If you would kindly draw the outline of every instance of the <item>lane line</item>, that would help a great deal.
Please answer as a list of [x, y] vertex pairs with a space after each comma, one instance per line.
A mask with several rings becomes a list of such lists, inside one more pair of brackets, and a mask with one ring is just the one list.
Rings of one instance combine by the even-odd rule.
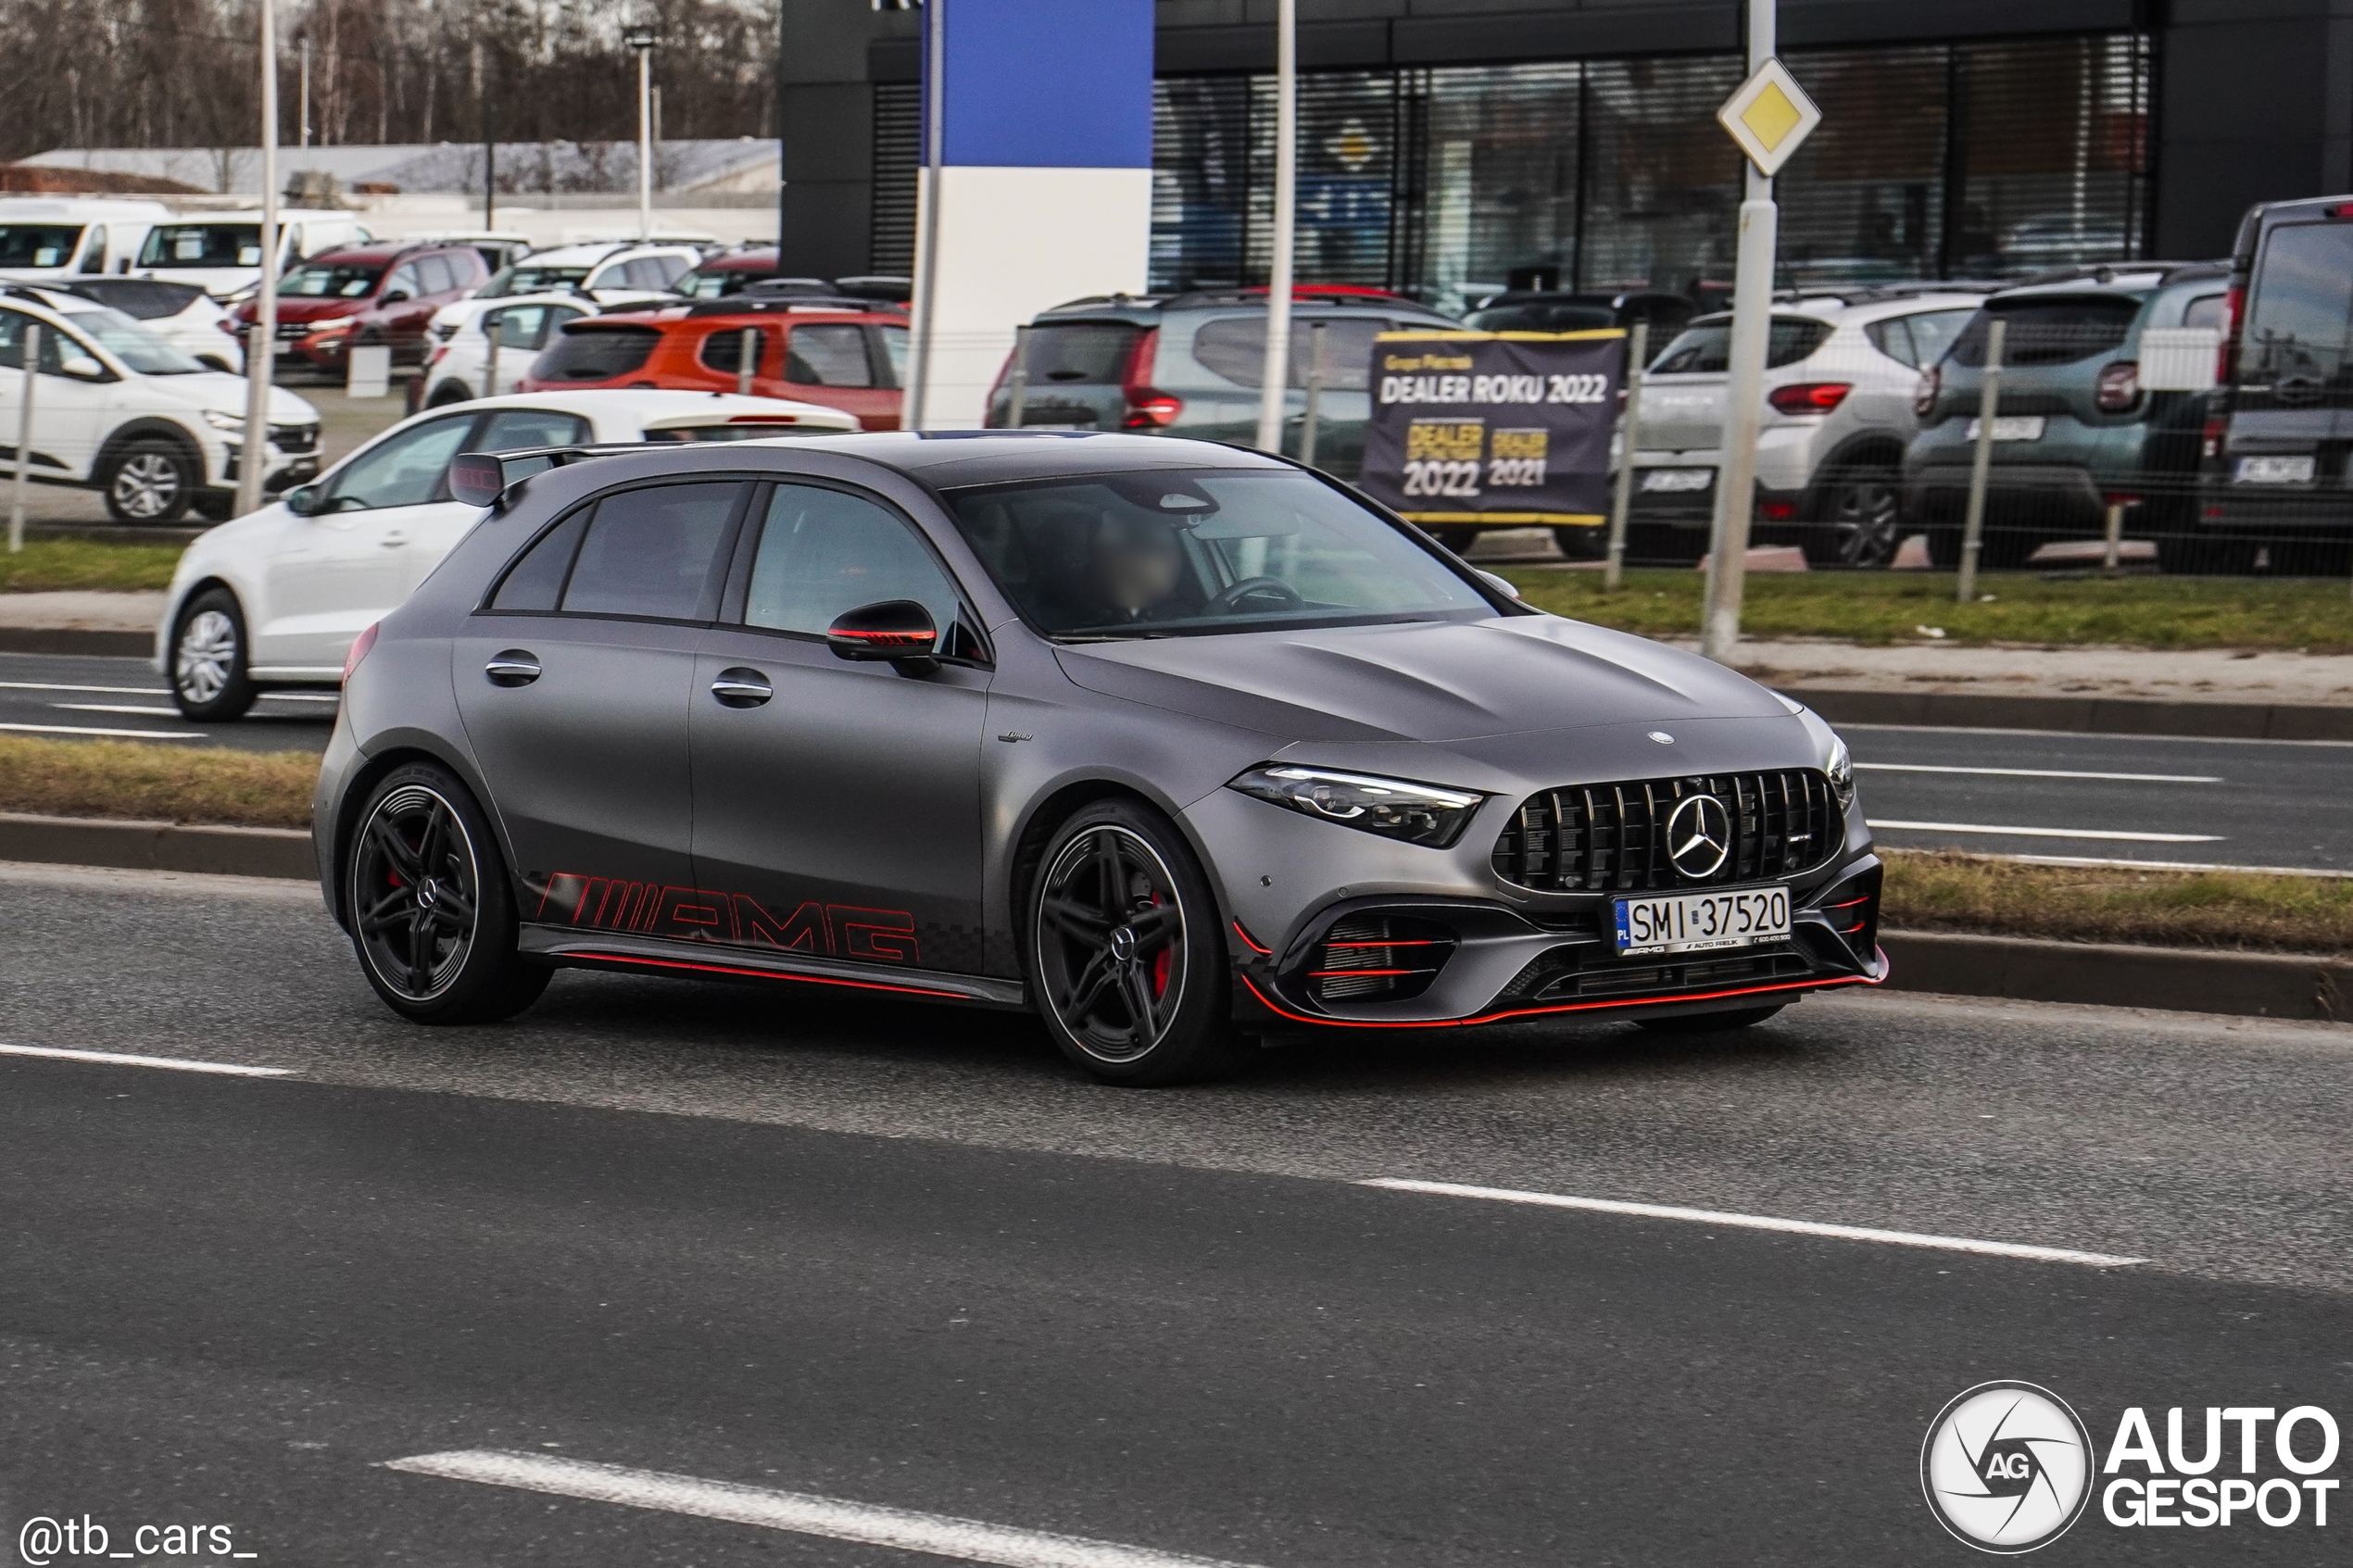
[[1216, 1560], [818, 1496], [527, 1452], [480, 1449], [439, 1452], [384, 1461], [386, 1469], [717, 1520], [1011, 1568], [1246, 1568]]
[[183, 718], [176, 709], [168, 707], [148, 707], [127, 705], [58, 702], [50, 704], [51, 708], [61, 710], [78, 711], [126, 715], [157, 716], [177, 719]]
[[1873, 829], [2095, 840], [2107, 840], [2159, 843], [2206, 843], [2224, 841], [2222, 835], [2187, 834], [2108, 830], [2087, 830], [1888, 820], [1869, 820], [1867, 825]]
[[1897, 733], [1935, 736], [1966, 734], [2033, 737], [2084, 743], [2154, 743], [2203, 745], [2353, 747], [2353, 741], [2326, 739], [2301, 739], [2123, 734], [2112, 732], [1851, 722], [1841, 722], [1833, 727], [1840, 732], [1857, 731]]
[[132, 1054], [0, 1044], [0, 1055], [132, 1066], [215, 1074], [257, 1077], [278, 1077], [293, 1075], [294, 1070]]
[[155, 696], [169, 696], [169, 691], [156, 688], [132, 688], [116, 686], [31, 682], [0, 681], [0, 690], [49, 691]]
[[1858, 771], [2131, 782], [2152, 782], [2210, 784], [2226, 782], [2220, 776], [2211, 776], [2046, 770], [2011, 768], [1855, 762], [1853, 766]]
[[181, 740], [208, 738], [204, 734], [195, 732], [159, 732], [141, 730], [10, 722], [0, 722], [0, 731], [107, 737]]
[[1901, 855], [1940, 853], [1956, 854], [1967, 859], [2086, 868], [2126, 868], [2134, 870], [2198, 872], [2229, 872], [2326, 879], [2353, 878], [2353, 870], [2302, 868], [2131, 859], [2016, 854], [1979, 854], [1964, 852], [1907, 849], [1885, 845], [1884, 852]]
[[2151, 1260], [2077, 1250], [1677, 1207], [1563, 1196], [1528, 1191], [1397, 1178], [1378, 1178], [1353, 1184], [1386, 1189], [1667, 1220], [2045, 1261], [2065, 1262], [2105, 1268], [2137, 1265]]

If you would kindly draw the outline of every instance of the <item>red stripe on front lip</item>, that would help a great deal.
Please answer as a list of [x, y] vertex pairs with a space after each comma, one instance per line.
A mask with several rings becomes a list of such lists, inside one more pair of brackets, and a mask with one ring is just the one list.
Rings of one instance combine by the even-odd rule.
[[591, 960], [856, 988], [959, 1000], [975, 999], [962, 993], [849, 979], [808, 975], [740, 967], [587, 951], [555, 956], [585, 959]]
[[1259, 1001], [1282, 1017], [1302, 1022], [1333, 1026], [1386, 1029], [1468, 1027], [1509, 1019], [1567, 1012], [1669, 1004], [1797, 990], [1818, 989], [1856, 984], [1881, 985], [1890, 972], [1881, 951], [1882, 974], [1876, 980], [1861, 975], [1679, 996], [1577, 1003], [1513, 1010], [1452, 1020], [1403, 1021], [1391, 1022], [1341, 1019], [1302, 1014], [1290, 1010], [1266, 996], [1247, 973], [1240, 976], [1244, 985]]

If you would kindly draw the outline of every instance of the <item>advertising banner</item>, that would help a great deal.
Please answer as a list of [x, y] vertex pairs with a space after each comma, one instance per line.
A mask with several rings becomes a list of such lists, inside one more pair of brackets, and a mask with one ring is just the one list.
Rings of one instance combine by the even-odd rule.
[[1617, 417], [1625, 332], [1617, 329], [1556, 334], [1432, 330], [1385, 332], [1375, 340], [1370, 382], [1372, 395], [1360, 488], [1416, 523], [1603, 527], [1607, 520], [1611, 443]]

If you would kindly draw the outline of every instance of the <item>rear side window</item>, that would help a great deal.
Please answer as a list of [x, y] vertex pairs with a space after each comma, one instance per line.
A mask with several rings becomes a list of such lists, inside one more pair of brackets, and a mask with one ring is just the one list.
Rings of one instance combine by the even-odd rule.
[[736, 481], [652, 486], [612, 495], [598, 502], [563, 593], [560, 608], [568, 613], [699, 620], [713, 584], [713, 567], [731, 516], [744, 486]]
[[796, 325], [787, 337], [786, 380], [797, 383], [851, 388], [873, 387], [874, 380], [863, 328], [853, 324]]
[[1880, 351], [1912, 368], [1921, 368], [1937, 363], [1974, 314], [1970, 309], [1952, 309], [1895, 317], [1865, 325], [1865, 333]]
[[661, 336], [656, 329], [632, 326], [567, 330], [542, 355], [532, 370], [535, 378], [547, 381], [598, 382], [631, 373], [645, 366]]
[[[1325, 384], [1327, 389], [1359, 391], [1366, 388], [1374, 341], [1380, 332], [1424, 323], [1397, 323], [1378, 319], [1359, 318], [1335, 320], [1295, 320], [1291, 334], [1290, 387], [1304, 387], [1313, 346], [1313, 328], [1320, 323], [1325, 329]], [[1219, 318], [1203, 324], [1194, 336], [1193, 358], [1205, 369], [1242, 386], [1258, 387], [1263, 383], [1265, 322], [1265, 316]]]
[[[1127, 323], [1062, 322], [1035, 325], [1028, 335], [1030, 385], [1119, 385], [1142, 329]], [[887, 332], [903, 332], [904, 329], [889, 328]]]
[[574, 555], [590, 516], [589, 508], [579, 509], [536, 542], [510, 570], [494, 595], [489, 608], [501, 611], [545, 612], [555, 610]]
[[2183, 326], [2225, 331], [2228, 325], [2227, 295], [2220, 294], [2201, 296], [2190, 301], [2184, 309]]
[[2338, 372], [2344, 358], [2353, 304], [2353, 224], [2290, 224], [2271, 230], [2264, 245], [2250, 293], [2241, 341], [2239, 370], [2243, 381], [2263, 384], [2285, 381], [2329, 381]]
[[709, 333], [703, 338], [698, 354], [699, 362], [707, 369], [730, 375], [738, 374], [743, 363], [743, 340], [749, 333], [757, 339], [751, 363], [756, 370], [769, 356], [770, 332], [759, 328], [723, 328]]
[[1957, 365], [1977, 369], [1984, 365], [1991, 322], [1995, 313], [2007, 323], [2004, 360], [2015, 366], [2050, 366], [2080, 363], [2120, 349], [2143, 306], [2129, 296], [2106, 295], [2020, 300], [1988, 307], [1977, 314], [1953, 345], [1949, 358]]
[[[1720, 373], [1729, 370], [1730, 321], [1717, 321], [1690, 327], [1672, 341], [1650, 368], [1651, 373]], [[1774, 317], [1768, 341], [1768, 368], [1780, 368], [1807, 358], [1831, 332], [1830, 324], [1808, 318]]]
[[820, 636], [846, 610], [885, 601], [909, 599], [924, 604], [943, 635], [957, 620], [960, 599], [948, 577], [908, 523], [876, 502], [851, 494], [809, 485], [779, 484], [768, 509], [753, 566], [744, 617], [746, 625]]

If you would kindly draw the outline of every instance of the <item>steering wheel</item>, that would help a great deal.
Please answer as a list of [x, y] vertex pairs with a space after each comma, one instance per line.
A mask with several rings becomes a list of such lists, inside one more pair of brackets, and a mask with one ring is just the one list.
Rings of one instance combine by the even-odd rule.
[[1277, 601], [1273, 608], [1283, 609], [1303, 608], [1306, 604], [1304, 597], [1289, 583], [1276, 577], [1261, 575], [1243, 579], [1229, 585], [1211, 597], [1204, 606], [1204, 614], [1232, 613], [1247, 599], [1266, 596]]

